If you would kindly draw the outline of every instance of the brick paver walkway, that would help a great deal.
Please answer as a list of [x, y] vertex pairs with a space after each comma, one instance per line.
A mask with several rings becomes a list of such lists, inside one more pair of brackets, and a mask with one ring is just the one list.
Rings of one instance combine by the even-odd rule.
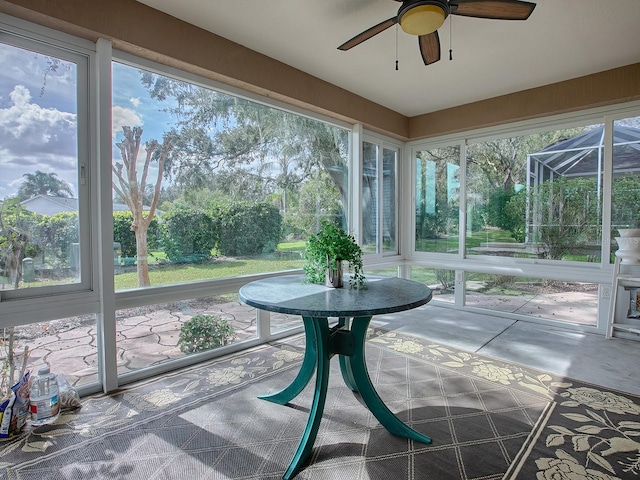
[[[256, 336], [256, 309], [237, 302], [219, 303], [187, 302], [118, 311], [116, 322], [118, 373], [125, 373], [172, 360], [184, 356], [177, 345], [182, 324], [196, 314], [219, 315], [228, 320], [235, 330], [237, 337], [235, 342]], [[63, 373], [71, 384], [78, 386], [97, 381], [98, 354], [97, 349], [97, 328], [94, 315], [19, 327], [15, 328], [16, 351], [23, 351], [26, 346], [30, 352], [28, 366], [33, 371], [48, 362], [54, 373]], [[299, 317], [276, 314], [272, 314], [272, 329], [282, 329], [301, 324]]]

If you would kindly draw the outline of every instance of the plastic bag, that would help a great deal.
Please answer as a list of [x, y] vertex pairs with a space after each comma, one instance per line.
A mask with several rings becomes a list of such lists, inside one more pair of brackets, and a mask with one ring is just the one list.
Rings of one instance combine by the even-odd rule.
[[26, 372], [18, 382], [12, 386], [10, 398], [3, 400], [0, 404], [0, 438], [5, 438], [13, 434], [20, 432], [25, 424], [29, 415], [29, 378], [30, 372]]
[[61, 411], [67, 411], [74, 410], [82, 406], [78, 392], [67, 380], [65, 376], [61, 374], [56, 374], [59, 390], [59, 399]]

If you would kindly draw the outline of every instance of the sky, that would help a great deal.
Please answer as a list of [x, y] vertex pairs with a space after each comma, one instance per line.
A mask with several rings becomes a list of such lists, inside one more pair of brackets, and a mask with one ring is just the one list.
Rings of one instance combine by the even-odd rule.
[[[56, 173], [58, 178], [66, 181], [77, 194], [77, 132], [76, 65], [62, 60], [55, 71], [47, 70], [49, 57], [16, 47], [0, 43], [0, 135], [0, 200], [16, 194], [27, 173], [34, 173], [38, 170], [47, 173]], [[153, 138], [160, 140], [171, 119], [160, 109], [167, 107], [151, 99], [141, 84], [139, 70], [114, 62], [113, 71], [114, 82], [112, 111], [114, 140], [113, 156], [115, 160], [121, 159], [119, 151], [115, 146], [123, 125], [142, 127], [144, 131], [142, 141], [147, 141]]]

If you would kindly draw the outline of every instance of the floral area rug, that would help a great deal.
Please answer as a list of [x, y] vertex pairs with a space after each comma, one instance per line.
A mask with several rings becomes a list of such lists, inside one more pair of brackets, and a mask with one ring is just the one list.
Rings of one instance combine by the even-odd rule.
[[[371, 329], [367, 346], [367, 362], [372, 382], [389, 408], [414, 429], [433, 437], [429, 445], [393, 436], [387, 432], [342, 381], [337, 360], [333, 359], [325, 411], [310, 461], [296, 479], [438, 479], [489, 480], [493, 479], [586, 480], [640, 479], [640, 398], [534, 370], [399, 333]], [[0, 478], [22, 480], [65, 479], [280, 479], [287, 467], [305, 427], [314, 387], [313, 382], [286, 407], [261, 400], [255, 396], [281, 389], [294, 378], [303, 356], [304, 338], [297, 336], [282, 342], [264, 346], [126, 387], [115, 394], [86, 397], [80, 410], [64, 413], [55, 424], [34, 429], [27, 425], [23, 433], [0, 442]]]

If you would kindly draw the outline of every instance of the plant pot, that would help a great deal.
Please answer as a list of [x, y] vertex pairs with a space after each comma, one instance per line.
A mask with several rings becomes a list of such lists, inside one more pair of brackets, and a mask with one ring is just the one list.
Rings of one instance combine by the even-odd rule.
[[336, 261], [337, 268], [333, 268], [330, 261], [327, 259], [327, 268], [325, 278], [325, 286], [333, 288], [343, 288], [343, 274], [342, 261]]
[[620, 248], [615, 253], [615, 255], [621, 258], [621, 263], [626, 264], [636, 264], [640, 263], [640, 236], [638, 237], [614, 237]]
[[619, 232], [620, 237], [624, 238], [633, 237], [640, 237], [640, 228], [629, 228], [627, 229], [618, 229], [618, 234]]

